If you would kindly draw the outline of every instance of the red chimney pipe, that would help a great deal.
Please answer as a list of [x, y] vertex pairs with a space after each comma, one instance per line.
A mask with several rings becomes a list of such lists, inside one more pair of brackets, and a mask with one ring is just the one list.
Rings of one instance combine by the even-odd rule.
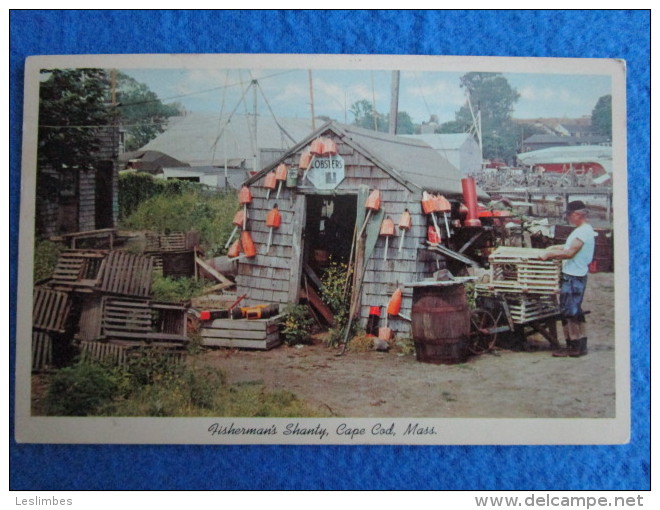
[[461, 179], [463, 193], [465, 204], [468, 209], [467, 217], [464, 221], [464, 226], [482, 226], [478, 216], [477, 195], [476, 186], [474, 178], [470, 177]]

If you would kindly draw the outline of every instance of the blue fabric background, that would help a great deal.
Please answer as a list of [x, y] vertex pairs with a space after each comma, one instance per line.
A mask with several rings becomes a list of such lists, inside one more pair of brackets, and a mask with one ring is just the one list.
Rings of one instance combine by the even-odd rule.
[[[10, 488], [15, 490], [138, 489], [508, 489], [527, 490], [554, 489], [648, 489], [650, 485], [650, 289], [648, 285], [650, 274], [650, 13], [646, 11], [337, 11], [326, 12], [284, 11], [13, 11], [10, 15], [10, 335], [10, 410], [13, 418], [14, 392], [16, 267], [19, 218], [20, 162], [24, 58], [41, 54], [166, 53], [342, 53], [420, 54], [621, 58], [627, 60], [629, 219], [630, 245], [630, 282], [644, 282], [631, 287], [632, 442], [617, 446], [453, 446], [439, 447], [373, 446], [143, 446], [15, 444], [12, 419], [10, 426]], [[315, 37], [313, 27], [322, 16], [333, 37]]]

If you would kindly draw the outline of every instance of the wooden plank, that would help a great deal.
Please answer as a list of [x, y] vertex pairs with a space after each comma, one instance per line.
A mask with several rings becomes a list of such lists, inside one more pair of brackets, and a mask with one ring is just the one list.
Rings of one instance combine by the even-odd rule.
[[278, 346], [282, 343], [281, 338], [279, 334], [272, 334], [261, 340], [232, 339], [230, 338], [218, 338], [202, 337], [202, 345], [210, 347], [221, 347], [236, 348], [249, 349], [268, 350]]
[[335, 322], [334, 315], [328, 306], [322, 301], [320, 297], [314, 289], [314, 288], [309, 285], [300, 290], [300, 296], [306, 298], [308, 302], [325, 320], [330, 326], [334, 326]]
[[263, 339], [269, 335], [278, 333], [280, 327], [276, 326], [266, 331], [233, 330], [209, 328], [202, 328], [200, 333], [203, 337], [214, 338], [237, 339], [244, 339], [259, 340]]
[[195, 254], [195, 262], [206, 271], [219, 281], [225, 285], [225, 288], [227, 288], [234, 285], [234, 283], [204, 261]]
[[204, 326], [206, 328], [210, 328], [234, 330], [234, 329], [258, 331], [264, 331], [269, 327], [281, 323], [284, 319], [284, 315], [281, 314], [276, 316], [265, 319], [256, 319], [252, 320], [244, 319], [217, 319]]
[[[290, 278], [288, 286], [288, 301], [292, 303], [297, 303], [299, 294], [302, 271], [303, 254], [302, 235], [306, 218], [306, 199], [305, 195], [297, 194], [295, 200], [293, 212], [292, 231], [292, 251], [290, 271]], [[286, 290], [277, 288], [272, 290]]]

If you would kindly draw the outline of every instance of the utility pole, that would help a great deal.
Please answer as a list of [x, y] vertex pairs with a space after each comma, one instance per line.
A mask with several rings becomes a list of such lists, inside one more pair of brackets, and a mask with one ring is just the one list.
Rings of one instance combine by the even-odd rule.
[[396, 134], [397, 129], [398, 111], [399, 82], [400, 80], [400, 71], [392, 71], [391, 99], [390, 107], [389, 128], [389, 134]]
[[316, 130], [315, 121], [314, 100], [313, 89], [312, 74], [312, 70], [308, 68], [309, 89], [311, 109], [312, 130], [314, 131]]
[[254, 134], [253, 165], [253, 171], [256, 172], [259, 170], [258, 165], [258, 147], [257, 124], [257, 80], [252, 79], [251, 84], [253, 88], [253, 130]]

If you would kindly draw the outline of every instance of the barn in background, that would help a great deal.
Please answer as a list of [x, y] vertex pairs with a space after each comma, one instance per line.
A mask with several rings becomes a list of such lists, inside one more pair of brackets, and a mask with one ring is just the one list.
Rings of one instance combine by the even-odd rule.
[[[311, 134], [277, 160], [246, 181], [253, 198], [247, 206], [249, 220], [246, 225], [256, 246], [256, 255], [250, 258], [241, 257], [238, 264], [237, 291], [239, 295], [246, 294], [248, 303], [297, 303], [302, 295], [310, 296], [329, 261], [348, 262], [354, 246], [355, 276], [349, 297], [364, 327], [372, 306], [386, 307], [392, 293], [399, 287], [404, 290], [401, 314], [409, 316], [412, 304], [412, 291], [404, 285], [432, 276], [444, 262], [443, 257], [424, 248], [431, 219], [421, 211], [422, 191], [443, 194], [457, 210], [462, 195], [461, 180], [464, 175], [424, 141], [411, 137], [400, 137], [330, 122]], [[390, 239], [386, 258], [384, 237], [378, 235], [381, 222], [388, 216], [397, 225], [406, 208], [412, 215], [412, 225], [399, 252], [400, 231], [396, 228], [396, 238]], [[354, 245], [353, 239], [365, 221], [365, 203], [370, 191], [380, 190], [381, 200], [380, 210], [372, 215], [362, 237]], [[266, 216], [277, 205], [282, 223], [272, 231], [272, 245], [266, 250], [270, 229], [266, 223]], [[288, 178], [271, 191], [267, 185], [273, 173], [282, 163], [288, 167]], [[410, 334], [410, 323], [402, 319], [390, 321], [389, 327], [400, 334]], [[314, 154], [315, 144], [323, 141], [323, 152]], [[363, 278], [362, 286], [355, 284]]]

